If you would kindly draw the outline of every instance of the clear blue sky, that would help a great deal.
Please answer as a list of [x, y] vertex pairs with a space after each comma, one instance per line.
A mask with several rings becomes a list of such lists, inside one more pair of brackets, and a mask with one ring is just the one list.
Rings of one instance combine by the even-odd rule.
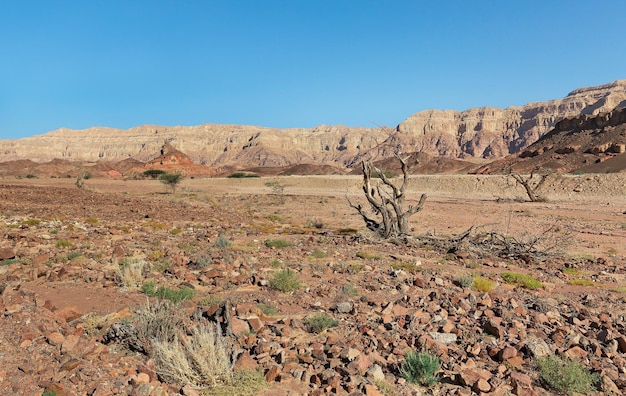
[[394, 126], [415, 112], [432, 108], [461, 110], [481, 106], [505, 107], [562, 97], [575, 88], [606, 83], [626, 77], [626, 2], [622, 0], [517, 1], [465, 0], [410, 1], [376, 0], [300, 0], [140, 1], [126, 0], [34, 1], [0, 0], [0, 140], [40, 134], [62, 127], [81, 129], [93, 126], [127, 128], [144, 124], [173, 125], [197, 125], [205, 123], [227, 123], [276, 127], [312, 127], [320, 124], [374, 127], [378, 124]]

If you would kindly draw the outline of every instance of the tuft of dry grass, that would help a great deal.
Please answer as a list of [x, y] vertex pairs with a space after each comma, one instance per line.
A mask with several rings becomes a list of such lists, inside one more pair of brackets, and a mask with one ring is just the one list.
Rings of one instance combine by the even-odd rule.
[[130, 288], [138, 288], [144, 283], [145, 273], [148, 264], [143, 259], [129, 258], [124, 258], [119, 264], [116, 270], [116, 276], [118, 284], [123, 287]]
[[229, 349], [223, 338], [212, 325], [204, 325], [195, 328], [190, 339], [183, 341], [177, 335], [172, 342], [157, 339], [153, 343], [153, 355], [158, 375], [168, 383], [183, 384], [189, 384], [197, 388], [210, 387], [231, 384], [234, 378], [232, 367], [229, 356]]

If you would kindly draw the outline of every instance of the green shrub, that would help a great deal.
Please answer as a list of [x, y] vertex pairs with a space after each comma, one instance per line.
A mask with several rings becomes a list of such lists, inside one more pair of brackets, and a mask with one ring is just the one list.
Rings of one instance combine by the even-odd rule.
[[37, 176], [33, 174], [27, 174], [25, 177], [29, 179], [36, 178], [37, 178]]
[[215, 242], [215, 246], [221, 248], [221, 249], [225, 249], [229, 248], [232, 244], [232, 242], [226, 237], [222, 235], [219, 235], [216, 240]]
[[165, 173], [160, 175], [159, 179], [161, 183], [165, 184], [167, 186], [171, 189], [172, 193], [175, 193], [176, 188], [180, 183], [183, 179], [183, 175], [178, 173], [173, 174], [167, 173]]
[[146, 177], [151, 177], [152, 179], [156, 179], [160, 177], [162, 175], [166, 173], [165, 171], [157, 169], [151, 169], [143, 172], [143, 175]]
[[190, 288], [183, 287], [178, 290], [173, 289], [162, 286], [159, 286], [157, 289], [155, 282], [152, 280], [147, 282], [142, 286], [141, 291], [147, 295], [151, 297], [155, 297], [171, 301], [171, 302], [176, 303], [193, 298], [195, 295], [195, 291]]
[[289, 241], [281, 239], [274, 239], [276, 240], [271, 239], [267, 239], [263, 242], [267, 247], [274, 248], [283, 248], [291, 246], [291, 244]]
[[440, 381], [437, 374], [441, 368], [439, 358], [426, 353], [417, 353], [413, 351], [408, 351], [405, 355], [405, 360], [400, 369], [401, 376], [411, 383], [415, 384], [419, 384], [423, 386], [431, 386]]
[[474, 290], [481, 292], [491, 292], [494, 288], [496, 284], [492, 281], [488, 279], [480, 277], [473, 279], [473, 284], [472, 286]]
[[257, 308], [265, 315], [268, 316], [275, 316], [278, 312], [275, 306], [271, 304], [267, 303], [261, 303], [257, 304]]
[[539, 288], [543, 286], [543, 284], [530, 275], [526, 274], [510, 272], [505, 272], [500, 274], [502, 278], [506, 283], [511, 284], [517, 285], [527, 289], [535, 289]]
[[391, 266], [392, 269], [397, 270], [402, 270], [410, 273], [414, 273], [420, 271], [422, 268], [418, 265], [414, 263], [402, 262], [398, 263], [393, 263]]
[[211, 295], [208, 295], [202, 298], [198, 301], [198, 305], [200, 306], [204, 306], [208, 307], [213, 305], [222, 303], [224, 301], [224, 297], [223, 297], [219, 295], [213, 295], [215, 294]]
[[27, 225], [31, 226], [38, 225], [41, 223], [41, 220], [37, 219], [29, 219], [21, 222], [22, 225]]
[[325, 330], [329, 328], [338, 326], [338, 321], [334, 320], [331, 316], [326, 313], [318, 312], [308, 317], [305, 321], [310, 331], [314, 333], [320, 333]]
[[358, 258], [370, 260], [380, 260], [381, 258], [382, 257], [378, 254], [370, 251], [360, 251], [356, 253], [356, 255]]
[[568, 284], [578, 286], [595, 286], [595, 282], [590, 280], [584, 279], [573, 279], [568, 281]]
[[72, 246], [72, 243], [70, 241], [64, 240], [58, 240], [55, 245], [57, 248], [70, 247]]
[[259, 178], [259, 175], [249, 173], [241, 172], [235, 172], [226, 177], [231, 178]]
[[76, 251], [75, 251], [67, 254], [67, 258], [68, 260], [72, 260], [79, 257], [83, 256], [82, 252]]
[[460, 287], [464, 289], [471, 288], [474, 282], [474, 279], [468, 276], [462, 276], [458, 278], [457, 278], [454, 283]]
[[578, 268], [572, 267], [566, 267], [568, 268], [564, 268], [561, 270], [564, 274], [576, 276], [574, 275], [580, 275], [581, 273], [581, 272]]
[[569, 394], [574, 392], [585, 393], [595, 390], [594, 386], [600, 379], [599, 374], [590, 372], [588, 368], [580, 362], [567, 359], [563, 359], [557, 356], [549, 356], [537, 361], [540, 376], [549, 386], [555, 390]]
[[20, 262], [19, 259], [7, 259], [0, 261], [0, 266], [7, 266], [13, 264], [19, 263]]
[[314, 259], [323, 258], [327, 257], [327, 253], [326, 253], [322, 251], [316, 250], [312, 252], [311, 252], [309, 256], [310, 258]]
[[359, 290], [350, 283], [346, 283], [340, 287], [340, 291], [344, 294], [350, 297], [355, 297], [359, 295]]
[[275, 289], [284, 292], [288, 292], [293, 291], [299, 289], [302, 285], [295, 272], [288, 268], [280, 271], [276, 273], [274, 277], [269, 282], [270, 286]]

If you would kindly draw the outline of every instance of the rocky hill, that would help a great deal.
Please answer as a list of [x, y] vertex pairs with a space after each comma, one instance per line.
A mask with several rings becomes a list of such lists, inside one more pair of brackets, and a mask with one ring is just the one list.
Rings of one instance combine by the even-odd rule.
[[554, 129], [524, 150], [516, 155], [497, 160], [478, 169], [475, 173], [505, 173], [509, 171], [524, 172], [539, 168], [550, 169], [562, 172], [602, 173], [626, 172], [626, 107], [594, 116], [583, 115], [571, 118], [567, 118], [557, 123]]
[[626, 106], [626, 80], [620, 80], [609, 84], [573, 90], [564, 99], [530, 103], [520, 107], [511, 107], [504, 109], [490, 107], [474, 108], [462, 112], [450, 110], [428, 110], [414, 114], [398, 126], [397, 133], [390, 137], [389, 142], [393, 147], [404, 146], [406, 151], [421, 151], [432, 155], [457, 158], [478, 157], [495, 159], [519, 152], [538, 140], [542, 136], [554, 128], [558, 121], [580, 115], [592, 116]]
[[150, 161], [159, 156], [159, 151], [166, 144], [187, 155], [194, 164], [211, 167], [205, 174], [218, 174], [241, 169], [269, 169], [286, 168], [305, 164], [312, 169], [346, 170], [366, 156], [382, 159], [391, 157], [392, 152], [399, 149], [405, 153], [420, 152], [434, 157], [456, 159], [497, 159], [523, 150], [552, 129], [560, 120], [581, 115], [594, 115], [626, 106], [626, 79], [608, 84], [574, 90], [563, 99], [532, 103], [522, 106], [503, 109], [488, 107], [470, 109], [462, 112], [450, 110], [429, 110], [416, 113], [395, 128], [354, 128], [342, 126], [320, 126], [309, 129], [302, 128], [282, 129], [248, 126], [208, 124], [196, 126], [176, 126], [172, 127], [145, 125], [126, 130], [98, 127], [81, 130], [60, 129], [46, 134], [15, 140], [0, 140], [0, 162], [14, 161], [27, 159], [37, 163], [59, 160], [97, 162], [118, 162], [124, 160]]

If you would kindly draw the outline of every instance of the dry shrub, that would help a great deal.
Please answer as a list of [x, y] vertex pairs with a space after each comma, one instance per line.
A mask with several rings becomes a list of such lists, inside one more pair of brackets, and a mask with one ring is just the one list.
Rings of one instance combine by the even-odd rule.
[[171, 342], [176, 338], [178, 333], [186, 327], [186, 321], [183, 315], [184, 311], [168, 300], [158, 300], [152, 304], [148, 301], [145, 306], [138, 310], [133, 316], [131, 320], [136, 338], [136, 345], [131, 346], [131, 349], [148, 354], [154, 349], [154, 344]]
[[183, 341], [176, 335], [172, 343], [165, 340], [154, 340], [153, 345], [153, 356], [157, 372], [162, 379], [169, 383], [186, 384], [199, 388], [229, 384], [233, 382], [233, 371], [229, 355], [229, 349], [221, 336], [212, 325], [204, 325], [195, 328], [190, 339]]
[[119, 285], [128, 288], [138, 288], [143, 284], [145, 276], [144, 276], [147, 264], [144, 259], [126, 258], [121, 261], [116, 271], [116, 277]]

